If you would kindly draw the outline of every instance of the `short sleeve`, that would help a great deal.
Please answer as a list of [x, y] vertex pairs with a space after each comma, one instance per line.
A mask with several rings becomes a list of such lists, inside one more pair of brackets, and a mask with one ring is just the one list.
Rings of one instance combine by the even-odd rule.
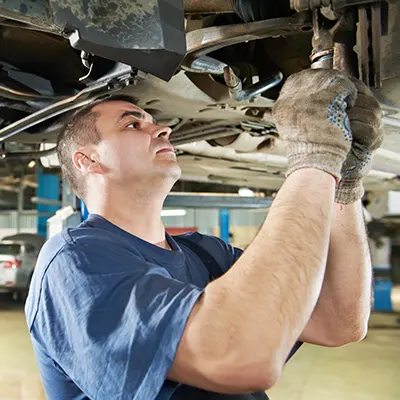
[[98, 400], [129, 399], [139, 400], [156, 398], [163, 385], [173, 361], [188, 318], [194, 305], [202, 293], [202, 289], [190, 284], [186, 284], [171, 278], [165, 269], [134, 257], [122, 257], [99, 246], [94, 252], [77, 248], [64, 250], [59, 253], [47, 270], [42, 282], [39, 306], [31, 333], [35, 341], [45, 348], [49, 355], [89, 398]]
[[197, 243], [205, 250], [210, 253], [224, 273], [228, 271], [240, 257], [243, 253], [243, 250], [226, 243], [226, 242], [219, 238], [214, 236], [201, 234], [197, 232], [191, 232], [182, 236], [186, 237], [192, 241]]

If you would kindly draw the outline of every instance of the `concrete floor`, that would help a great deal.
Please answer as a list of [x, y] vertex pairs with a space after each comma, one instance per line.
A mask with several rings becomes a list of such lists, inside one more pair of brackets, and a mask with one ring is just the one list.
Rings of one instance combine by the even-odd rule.
[[[268, 393], [273, 400], [400, 400], [400, 313], [395, 314], [372, 314], [369, 333], [364, 342], [338, 349], [327, 349], [315, 346], [305, 345], [285, 368], [283, 375], [277, 386]], [[22, 306], [6, 300], [0, 295], [0, 400], [41, 400], [45, 399], [29, 338]], [[393, 299], [400, 308], [400, 288], [396, 288], [393, 295]]]

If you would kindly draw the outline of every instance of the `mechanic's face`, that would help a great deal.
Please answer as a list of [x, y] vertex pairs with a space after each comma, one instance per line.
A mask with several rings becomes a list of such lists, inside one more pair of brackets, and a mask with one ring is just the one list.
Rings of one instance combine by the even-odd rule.
[[169, 137], [172, 130], [168, 127], [158, 126], [152, 116], [133, 104], [122, 101], [111, 101], [97, 105], [92, 110], [99, 114], [96, 125], [102, 139], [96, 150], [98, 154], [100, 163], [105, 172], [114, 181], [123, 185], [133, 182], [138, 183], [156, 184], [168, 178], [174, 182], [179, 179], [181, 173], [173, 147], [169, 142]]

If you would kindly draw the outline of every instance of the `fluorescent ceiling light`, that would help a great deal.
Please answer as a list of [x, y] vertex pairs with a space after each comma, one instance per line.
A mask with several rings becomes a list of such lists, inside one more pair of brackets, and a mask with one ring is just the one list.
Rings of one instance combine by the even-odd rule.
[[162, 216], [166, 217], [167, 216], [185, 216], [186, 214], [186, 210], [182, 209], [170, 209], [166, 210], [162, 210], [161, 215]]
[[238, 194], [243, 197], [254, 197], [255, 195], [254, 191], [248, 188], [241, 188], [238, 190]]

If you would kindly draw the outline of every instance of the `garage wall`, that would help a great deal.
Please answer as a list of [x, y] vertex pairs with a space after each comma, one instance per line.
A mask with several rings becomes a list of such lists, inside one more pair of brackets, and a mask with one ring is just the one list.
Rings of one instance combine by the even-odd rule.
[[[219, 227], [219, 213], [218, 209], [186, 209], [186, 215], [177, 217], [163, 217], [164, 224], [168, 227], [188, 227], [197, 226], [200, 232], [206, 234], [213, 234], [213, 229]], [[265, 211], [241, 210], [230, 210], [230, 226], [256, 226], [260, 227], [266, 216]]]
[[[0, 239], [6, 236], [11, 235], [18, 233], [18, 215], [16, 211], [11, 211], [9, 212], [4, 212], [0, 213]], [[34, 212], [30, 215], [20, 215], [20, 229], [19, 233], [37, 233], [37, 217]]]
[[[266, 215], [266, 211], [248, 210], [230, 210], [230, 232], [232, 233], [231, 244], [244, 249], [254, 238], [265, 219]], [[179, 217], [163, 217], [164, 224], [167, 228], [184, 227], [197, 227], [199, 231], [204, 234], [219, 236], [219, 209], [186, 209], [186, 215]]]
[[[167, 227], [197, 227], [200, 232], [206, 234], [217, 234], [216, 230], [219, 226], [219, 209], [186, 209], [186, 215], [181, 217], [163, 217], [163, 221]], [[245, 210], [231, 210], [230, 215], [230, 227], [250, 227], [258, 229], [265, 219], [265, 211]], [[0, 238], [17, 233], [17, 211], [6, 212], [0, 213]], [[36, 233], [37, 227], [37, 217], [33, 211], [31, 215], [22, 215], [20, 218], [20, 224], [21, 232], [28, 233]]]

